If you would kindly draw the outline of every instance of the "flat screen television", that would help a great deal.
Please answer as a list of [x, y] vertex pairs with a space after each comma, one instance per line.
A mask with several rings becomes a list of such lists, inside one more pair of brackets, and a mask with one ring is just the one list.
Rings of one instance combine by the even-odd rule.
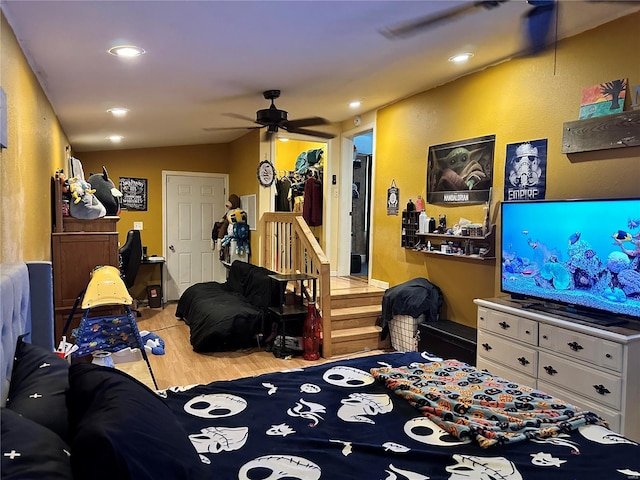
[[535, 299], [526, 306], [582, 316], [588, 321], [604, 324], [622, 323], [628, 318], [640, 319], [640, 198], [618, 199], [551, 200], [518, 202], [503, 202], [501, 209], [501, 291], [518, 300]]

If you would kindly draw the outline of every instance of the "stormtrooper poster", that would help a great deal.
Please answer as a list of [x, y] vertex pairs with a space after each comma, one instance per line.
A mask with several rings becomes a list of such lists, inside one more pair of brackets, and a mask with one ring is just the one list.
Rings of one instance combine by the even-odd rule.
[[504, 201], [514, 201], [541, 200], [545, 198], [546, 188], [547, 146], [548, 139], [541, 139], [524, 142], [508, 144], [506, 148]]
[[495, 143], [495, 134], [429, 147], [427, 163], [427, 202], [434, 204], [483, 203], [489, 200], [490, 190], [492, 186]]

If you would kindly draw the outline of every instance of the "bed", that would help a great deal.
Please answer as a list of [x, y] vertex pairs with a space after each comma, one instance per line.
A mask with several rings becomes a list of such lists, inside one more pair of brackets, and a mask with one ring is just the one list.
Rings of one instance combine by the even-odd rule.
[[[2, 411], [2, 478], [147, 479], [217, 479], [264, 480], [375, 479], [392, 480], [477, 479], [481, 480], [558, 479], [637, 479], [640, 474], [640, 448], [637, 443], [606, 429], [595, 415], [576, 409], [542, 393], [493, 376], [456, 360], [441, 360], [422, 352], [386, 353], [205, 385], [179, 386], [156, 392], [119, 370], [87, 363], [67, 364], [46, 349], [19, 341], [12, 375], [10, 400]], [[11, 404], [18, 398], [37, 407], [18, 415]], [[486, 414], [493, 407], [496, 419]]]

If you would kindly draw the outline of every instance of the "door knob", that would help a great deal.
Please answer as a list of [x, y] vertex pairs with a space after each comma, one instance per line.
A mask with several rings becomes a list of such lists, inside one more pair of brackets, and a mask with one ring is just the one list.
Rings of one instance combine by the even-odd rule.
[[172, 245], [170, 245], [169, 248], [170, 251], [174, 253], [175, 253], [175, 247]]

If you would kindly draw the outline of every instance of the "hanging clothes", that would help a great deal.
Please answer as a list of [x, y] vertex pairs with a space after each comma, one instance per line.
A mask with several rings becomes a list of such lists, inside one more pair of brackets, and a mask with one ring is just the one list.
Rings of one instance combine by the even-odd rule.
[[288, 177], [282, 177], [277, 180], [276, 185], [276, 199], [275, 206], [276, 211], [287, 212], [291, 212], [291, 202], [290, 198], [291, 182]]
[[322, 209], [323, 205], [322, 190], [322, 183], [314, 177], [310, 177], [305, 181], [303, 211], [303, 217], [309, 226], [317, 226], [322, 225]]

